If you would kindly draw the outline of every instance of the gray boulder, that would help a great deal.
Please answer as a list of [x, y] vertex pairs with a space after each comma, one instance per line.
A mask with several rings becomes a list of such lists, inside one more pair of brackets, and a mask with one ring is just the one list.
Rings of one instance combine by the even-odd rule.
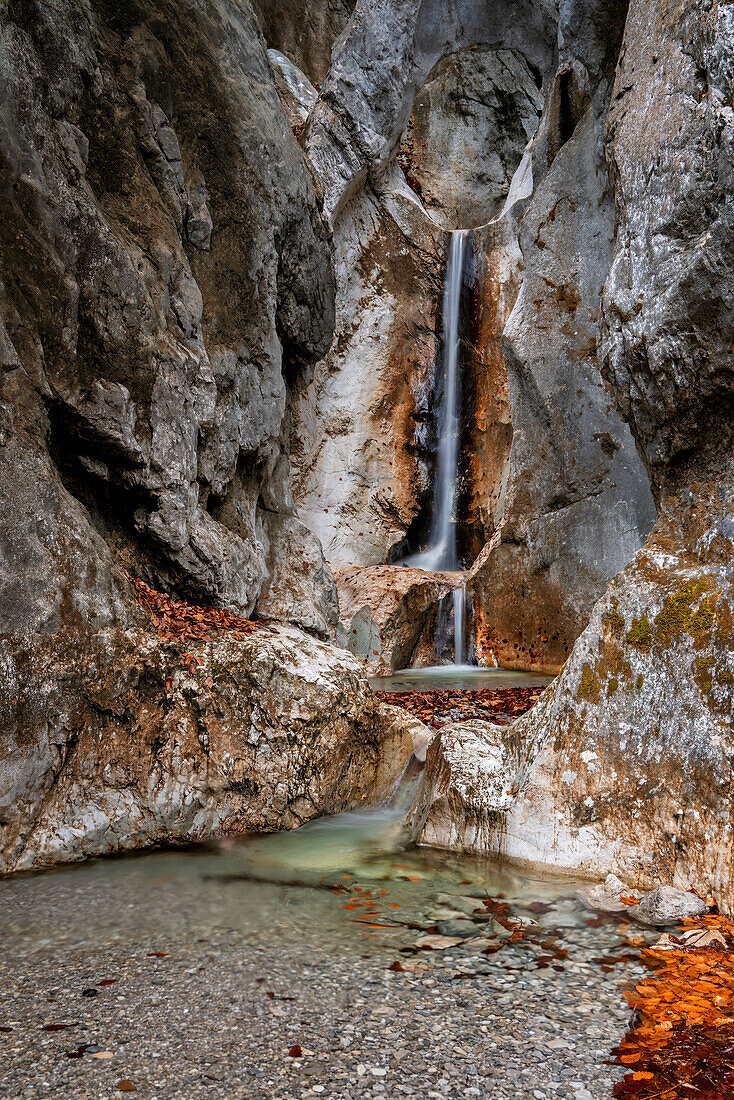
[[658, 926], [673, 924], [685, 918], [700, 916], [708, 911], [705, 902], [694, 894], [668, 885], [657, 885], [634, 909], [633, 914], [636, 919], [644, 923]]

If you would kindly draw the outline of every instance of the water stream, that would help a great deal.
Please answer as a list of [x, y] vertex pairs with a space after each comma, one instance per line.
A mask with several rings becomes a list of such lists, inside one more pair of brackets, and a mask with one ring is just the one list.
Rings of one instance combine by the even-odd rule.
[[[102, 859], [0, 881], [0, 931], [8, 958], [62, 953], [103, 944], [141, 945], [155, 951], [160, 940], [195, 939], [226, 931], [244, 933], [251, 942], [267, 942], [270, 951], [320, 948], [346, 959], [353, 953], [393, 958], [395, 950], [411, 952], [422, 933], [432, 928], [456, 938], [452, 955], [475, 956], [478, 967], [495, 961], [480, 951], [507, 938], [504, 930], [489, 923], [480, 899], [501, 896], [526, 922], [532, 917], [546, 927], [582, 929], [598, 949], [609, 933], [585, 928], [588, 914], [574, 896], [579, 883], [565, 878], [525, 871], [486, 858], [482, 860], [411, 846], [402, 821], [413, 794], [414, 778], [405, 784], [391, 805], [318, 819], [294, 831], [238, 837], [178, 851], [159, 851], [112, 859]], [[548, 907], [548, 917], [532, 913], [539, 902]], [[515, 950], [508, 952], [507, 964], [517, 965]], [[477, 898], [474, 918], [466, 896]]]
[[[429, 546], [424, 551], [405, 560], [404, 564], [432, 571], [455, 571], [461, 568], [458, 553], [455, 510], [459, 471], [460, 414], [461, 381], [460, 368], [460, 333], [459, 328], [462, 280], [468, 230], [456, 230], [451, 233], [447, 260], [443, 301], [443, 377], [437, 391], [436, 419], [438, 438], [438, 449], [433, 501], [433, 516]], [[463, 666], [466, 658], [464, 638], [465, 590], [463, 586], [453, 590], [454, 660], [456, 667]]]

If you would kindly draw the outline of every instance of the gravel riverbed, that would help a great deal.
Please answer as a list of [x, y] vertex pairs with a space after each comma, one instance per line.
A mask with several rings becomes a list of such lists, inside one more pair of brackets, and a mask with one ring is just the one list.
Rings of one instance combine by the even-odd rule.
[[[574, 886], [421, 850], [405, 851], [382, 835], [392, 827], [363, 815], [344, 815], [345, 824], [322, 824], [239, 848], [214, 851], [156, 853], [131, 859], [108, 860], [0, 881], [0, 1097], [110, 1098], [134, 1090], [147, 1100], [298, 1100], [385, 1097], [593, 1100], [609, 1097], [622, 1071], [608, 1063], [611, 1049], [624, 1034], [631, 1014], [622, 995], [642, 974], [629, 943], [640, 928], [611, 918], [598, 919], [576, 899]], [[515, 943], [501, 923], [507, 908], [529, 934]], [[295, 866], [307, 884], [252, 880], [255, 873], [293, 875]], [[499, 910], [484, 907], [481, 898], [504, 897]]]
[[[460, 968], [445, 962], [426, 972], [391, 972], [383, 959], [339, 958], [325, 952], [273, 951], [267, 944], [247, 942], [240, 934], [204, 943], [169, 942], [164, 936], [147, 946], [166, 955], [150, 956], [139, 947], [129, 951], [100, 949], [26, 961], [4, 959], [0, 968], [2, 1023], [14, 1030], [2, 1033], [2, 1096], [42, 1097], [61, 1094], [80, 1100], [120, 1095], [117, 1084], [128, 1080], [142, 1096], [153, 1098], [352, 1098], [392, 1096], [516, 1098], [608, 1098], [619, 1071], [606, 1064], [610, 1048], [625, 1032], [629, 1013], [620, 993], [630, 973], [603, 974], [597, 967], [570, 966], [562, 972], [526, 970], [521, 956], [475, 978], [457, 977]], [[295, 1044], [302, 1048], [301, 1059], [288, 1055]], [[49, 1032], [43, 1026], [69, 1024], [64, 1030]], [[67, 1056], [89, 1043], [81, 1058]]]

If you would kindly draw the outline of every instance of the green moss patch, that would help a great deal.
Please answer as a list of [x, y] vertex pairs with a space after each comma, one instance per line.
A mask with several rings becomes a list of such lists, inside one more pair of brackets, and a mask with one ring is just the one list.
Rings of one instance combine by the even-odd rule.
[[[713, 631], [715, 601], [712, 595], [704, 596], [713, 586], [712, 580], [706, 576], [692, 581], [680, 588], [666, 600], [664, 606], [654, 621], [658, 637], [663, 645], [669, 645], [672, 639], [683, 633], [689, 633], [699, 645], [705, 644]], [[701, 601], [694, 612], [693, 605], [699, 600]]]
[[652, 646], [653, 638], [651, 626], [647, 616], [643, 615], [639, 619], [633, 618], [631, 627], [626, 636], [626, 642], [634, 648], [642, 652], [649, 652]]
[[695, 667], [694, 677], [701, 690], [705, 692], [709, 692], [712, 686], [711, 675], [711, 670], [714, 663], [714, 659], [710, 657], [705, 658], [697, 658], [694, 663]]
[[621, 638], [624, 632], [625, 624], [625, 619], [618, 611], [613, 610], [605, 616], [606, 624], [614, 637]]
[[587, 702], [598, 703], [601, 687], [600, 682], [588, 663], [584, 665], [578, 690], [578, 700]]

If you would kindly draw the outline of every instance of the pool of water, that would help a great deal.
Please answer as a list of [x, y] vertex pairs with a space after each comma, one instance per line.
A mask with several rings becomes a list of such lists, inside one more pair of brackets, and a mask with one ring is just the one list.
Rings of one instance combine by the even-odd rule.
[[[142, 945], [154, 951], [159, 937], [204, 938], [223, 932], [243, 932], [249, 941], [307, 949], [309, 945], [347, 956], [353, 952], [381, 955], [402, 951], [407, 957], [426, 950], [449, 951], [483, 960], [507, 943], [508, 929], [491, 918], [494, 904], [507, 905], [510, 921], [544, 934], [580, 931], [597, 953], [608, 951], [618, 933], [606, 923], [588, 927], [589, 913], [575, 895], [580, 883], [564, 877], [535, 874], [486, 859], [474, 859], [410, 845], [402, 821], [413, 790], [407, 785], [391, 806], [319, 819], [295, 831], [231, 839], [199, 847], [96, 860], [0, 880], [0, 933], [5, 951], [19, 958], [41, 953], [54, 954], [106, 944]], [[448, 937], [451, 944], [427, 947], [419, 942], [424, 935]]]
[[373, 689], [393, 692], [443, 690], [472, 690], [529, 687], [543, 687], [552, 682], [553, 677], [539, 674], [498, 668], [485, 668], [474, 666], [461, 666], [449, 665], [399, 671], [389, 676], [371, 678], [370, 684]]

